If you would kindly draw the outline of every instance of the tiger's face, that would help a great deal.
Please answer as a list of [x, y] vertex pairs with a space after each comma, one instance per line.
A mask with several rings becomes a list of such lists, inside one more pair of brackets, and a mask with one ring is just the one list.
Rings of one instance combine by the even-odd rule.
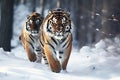
[[39, 13], [33, 12], [35, 13], [33, 13], [27, 17], [26, 25], [26, 29], [30, 34], [34, 35], [38, 35], [40, 26], [42, 24], [43, 18]]
[[45, 25], [44, 29], [46, 33], [48, 33], [49, 36], [54, 37], [59, 40], [61, 40], [67, 36], [71, 31], [71, 22], [69, 13], [68, 13], [61, 9], [57, 9], [57, 10], [50, 11], [50, 12], [45, 20]]

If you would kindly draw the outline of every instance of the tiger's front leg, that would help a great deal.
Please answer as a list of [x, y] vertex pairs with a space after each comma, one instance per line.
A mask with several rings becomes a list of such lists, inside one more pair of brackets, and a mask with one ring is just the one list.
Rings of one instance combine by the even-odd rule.
[[61, 62], [61, 66], [64, 71], [66, 71], [66, 69], [68, 62], [71, 52], [72, 48], [72, 43], [70, 43], [69, 47], [63, 51], [63, 57], [65, 57]]
[[51, 70], [52, 71], [58, 73], [61, 71], [61, 67], [59, 62], [56, 56], [56, 51], [55, 53], [54, 49], [51, 49], [53, 48], [49, 45], [48, 44], [44, 45], [44, 48], [45, 54], [49, 63]]
[[26, 43], [25, 46], [25, 51], [26, 49], [28, 59], [32, 62], [35, 62], [37, 58], [36, 59], [36, 55], [33, 51], [30, 45], [28, 44], [30, 43]]
[[61, 67], [62, 70], [66, 71], [66, 69], [69, 59], [71, 53], [72, 47], [72, 36], [73, 35], [69, 36], [67, 43], [66, 42], [65, 40], [65, 44], [67, 45], [64, 45], [64, 49], [60, 50], [59, 53], [59, 59]]

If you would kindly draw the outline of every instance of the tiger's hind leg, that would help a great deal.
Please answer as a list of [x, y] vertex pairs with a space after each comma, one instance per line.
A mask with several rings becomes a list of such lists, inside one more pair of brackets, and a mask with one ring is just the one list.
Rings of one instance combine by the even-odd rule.
[[46, 56], [44, 52], [43, 53], [43, 58], [44, 64], [48, 65], [48, 61]]
[[52, 51], [50, 46], [49, 45], [45, 45], [44, 48], [45, 54], [49, 63], [51, 70], [52, 71], [58, 73], [61, 71], [61, 67], [59, 62], [57, 58], [55, 58], [55, 56], [53, 55], [55, 55], [54, 51]]

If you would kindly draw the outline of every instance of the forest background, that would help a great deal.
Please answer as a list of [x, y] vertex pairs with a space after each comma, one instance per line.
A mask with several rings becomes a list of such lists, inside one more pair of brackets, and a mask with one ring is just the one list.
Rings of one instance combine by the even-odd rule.
[[[120, 0], [0, 0], [0, 47], [4, 47], [2, 48], [6, 51], [10, 51], [16, 46], [12, 46], [11, 43], [12, 37], [13, 39], [14, 30], [13, 24], [14, 24], [15, 20], [14, 19], [14, 12], [15, 8], [22, 4], [23, 5], [25, 5], [29, 10], [29, 14], [36, 11], [37, 12], [41, 14], [45, 17], [46, 16], [45, 12], [57, 8], [61, 8], [66, 10], [70, 12], [71, 16], [72, 23], [73, 27], [73, 46], [79, 49], [83, 46], [86, 45], [92, 46], [92, 44], [97, 42], [102, 39], [107, 37], [108, 38], [112, 38], [118, 35], [119, 35], [120, 31], [120, 9]], [[19, 25], [14, 25], [16, 28]], [[20, 23], [20, 25], [22, 29], [22, 25]], [[26, 17], [25, 18], [28, 16], [25, 14]], [[23, 22], [25, 22], [24, 20], [23, 18]], [[18, 35], [17, 35], [18, 37], [20, 36]]]

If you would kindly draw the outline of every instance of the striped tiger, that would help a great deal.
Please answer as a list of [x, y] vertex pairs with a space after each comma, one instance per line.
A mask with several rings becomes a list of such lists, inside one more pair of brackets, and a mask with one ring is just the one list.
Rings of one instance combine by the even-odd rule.
[[39, 41], [39, 33], [40, 25], [42, 24], [43, 18], [39, 13], [35, 12], [34, 12], [28, 16], [27, 19], [27, 20], [22, 29], [22, 32], [19, 38], [21, 41], [23, 46], [27, 53], [28, 59], [32, 62], [36, 62], [34, 61], [41, 62], [41, 58], [43, 50], [42, 52]]
[[40, 28], [40, 43], [42, 47], [42, 48], [44, 51], [43, 59], [44, 59], [47, 64], [48, 61], [51, 71], [58, 73], [62, 70], [62, 71], [66, 71], [66, 69], [68, 62], [71, 52], [72, 46], [72, 41], [71, 24], [70, 13], [69, 13], [66, 11], [60, 8], [59, 8], [49, 11], [49, 13], [43, 21], [43, 22]]

